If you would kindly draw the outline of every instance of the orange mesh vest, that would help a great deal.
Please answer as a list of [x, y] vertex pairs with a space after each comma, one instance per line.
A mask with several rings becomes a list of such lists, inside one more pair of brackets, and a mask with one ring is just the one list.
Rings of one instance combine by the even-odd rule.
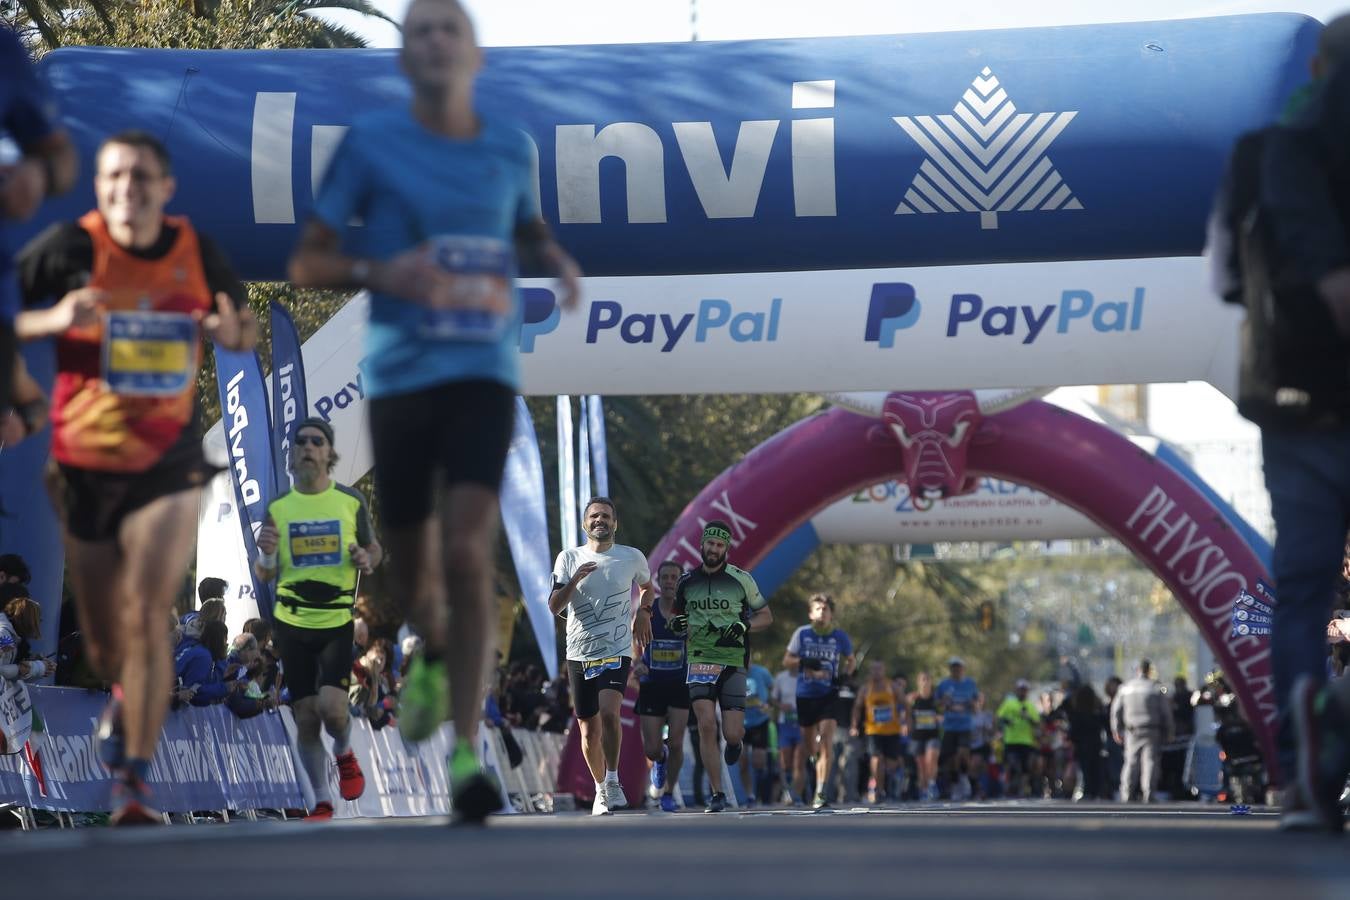
[[77, 221], [93, 240], [93, 262], [89, 286], [106, 291], [98, 325], [69, 329], [57, 339], [57, 376], [53, 394], [53, 455], [60, 463], [87, 469], [114, 472], [141, 472], [151, 467], [178, 438], [192, 417], [201, 352], [197, 318], [213, 309], [196, 233], [184, 217], [165, 217], [165, 223], [179, 229], [174, 244], [164, 257], [150, 261], [129, 253], [113, 242], [101, 214], [95, 209]]

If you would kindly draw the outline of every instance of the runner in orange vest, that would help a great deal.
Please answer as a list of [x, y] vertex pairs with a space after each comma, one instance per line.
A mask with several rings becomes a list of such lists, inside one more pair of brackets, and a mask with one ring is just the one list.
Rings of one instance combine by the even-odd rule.
[[54, 224], [23, 250], [17, 262], [25, 307], [15, 323], [20, 340], [56, 338], [57, 375], [52, 400], [52, 458], [48, 481], [62, 521], [68, 573], [90, 659], [102, 676], [114, 683], [113, 698], [99, 726], [100, 756], [115, 773], [113, 824], [157, 823], [146, 780], [173, 686], [172, 648], [164, 627], [194, 551], [199, 490], [213, 473], [202, 455], [197, 385], [203, 335], [232, 350], [252, 349], [257, 328], [242, 286], [219, 250], [184, 218], [164, 215], [176, 187], [166, 149], [153, 135], [129, 130], [107, 139], [97, 152], [95, 182], [97, 208], [74, 222]]

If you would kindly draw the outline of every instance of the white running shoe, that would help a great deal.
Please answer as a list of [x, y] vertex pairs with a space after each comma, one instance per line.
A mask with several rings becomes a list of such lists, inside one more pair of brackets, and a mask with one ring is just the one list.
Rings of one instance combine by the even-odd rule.
[[611, 782], [607, 781], [604, 786], [604, 797], [607, 811], [614, 811], [628, 809], [628, 802], [619, 782], [615, 781]]
[[610, 811], [606, 803], [606, 797], [607, 791], [603, 790], [599, 790], [596, 795], [591, 812], [591, 816], [601, 816], [609, 814]]

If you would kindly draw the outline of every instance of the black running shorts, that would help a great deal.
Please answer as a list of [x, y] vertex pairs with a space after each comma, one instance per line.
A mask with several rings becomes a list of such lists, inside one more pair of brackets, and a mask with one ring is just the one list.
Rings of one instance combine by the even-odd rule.
[[618, 668], [604, 671], [589, 680], [584, 677], [584, 662], [575, 660], [568, 660], [567, 664], [571, 697], [575, 713], [578, 719], [588, 719], [598, 714], [600, 707], [600, 691], [605, 690], [617, 691], [621, 695], [625, 692], [631, 664], [630, 657], [621, 657], [622, 663]]
[[747, 669], [743, 667], [726, 666], [713, 684], [688, 684], [690, 701], [707, 700], [717, 700], [722, 710], [743, 711], [745, 707], [747, 687]]
[[899, 735], [866, 735], [868, 755], [874, 757], [881, 757], [892, 760], [900, 758], [902, 754], [901, 739]]
[[185, 491], [200, 489], [213, 474], [197, 454], [196, 459], [187, 454], [163, 459], [146, 471], [137, 473], [107, 472], [57, 464], [48, 473], [53, 479], [53, 492], [60, 500], [60, 514], [67, 532], [76, 539], [88, 542], [116, 541], [123, 519], [158, 499]]
[[652, 716], [664, 718], [671, 709], [688, 711], [690, 705], [689, 690], [682, 677], [678, 678], [654, 679], [640, 685], [637, 709], [640, 716]]
[[314, 629], [297, 627], [279, 620], [273, 620], [273, 639], [283, 667], [285, 684], [289, 692], [292, 703], [318, 694], [320, 687], [327, 686], [347, 690], [350, 684], [353, 658], [353, 622], [332, 628]]
[[397, 528], [419, 525], [433, 513], [438, 486], [443, 488], [466, 483], [478, 484], [498, 492], [514, 427], [515, 391], [498, 381], [474, 380], [445, 383], [407, 393], [370, 399], [369, 406], [375, 477], [380, 517], [384, 525]]
[[838, 690], [833, 690], [828, 694], [821, 697], [804, 698], [798, 695], [796, 703], [799, 725], [804, 728], [817, 725], [823, 720], [831, 718], [832, 709], [838, 698]]
[[769, 749], [769, 722], [766, 721], [758, 725], [747, 727], [745, 731], [744, 743], [752, 748], [759, 749]]

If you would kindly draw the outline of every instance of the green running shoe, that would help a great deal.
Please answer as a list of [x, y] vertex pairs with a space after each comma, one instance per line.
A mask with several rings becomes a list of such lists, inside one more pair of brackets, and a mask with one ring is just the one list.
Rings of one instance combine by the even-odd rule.
[[418, 656], [412, 662], [400, 696], [399, 731], [404, 738], [413, 742], [420, 742], [430, 737], [446, 719], [449, 711], [448, 684], [445, 663], [438, 661], [431, 663]]
[[447, 762], [451, 788], [452, 814], [451, 823], [457, 825], [481, 825], [488, 816], [502, 808], [500, 786], [494, 777], [481, 768], [472, 744], [466, 740], [457, 740], [455, 748]]

